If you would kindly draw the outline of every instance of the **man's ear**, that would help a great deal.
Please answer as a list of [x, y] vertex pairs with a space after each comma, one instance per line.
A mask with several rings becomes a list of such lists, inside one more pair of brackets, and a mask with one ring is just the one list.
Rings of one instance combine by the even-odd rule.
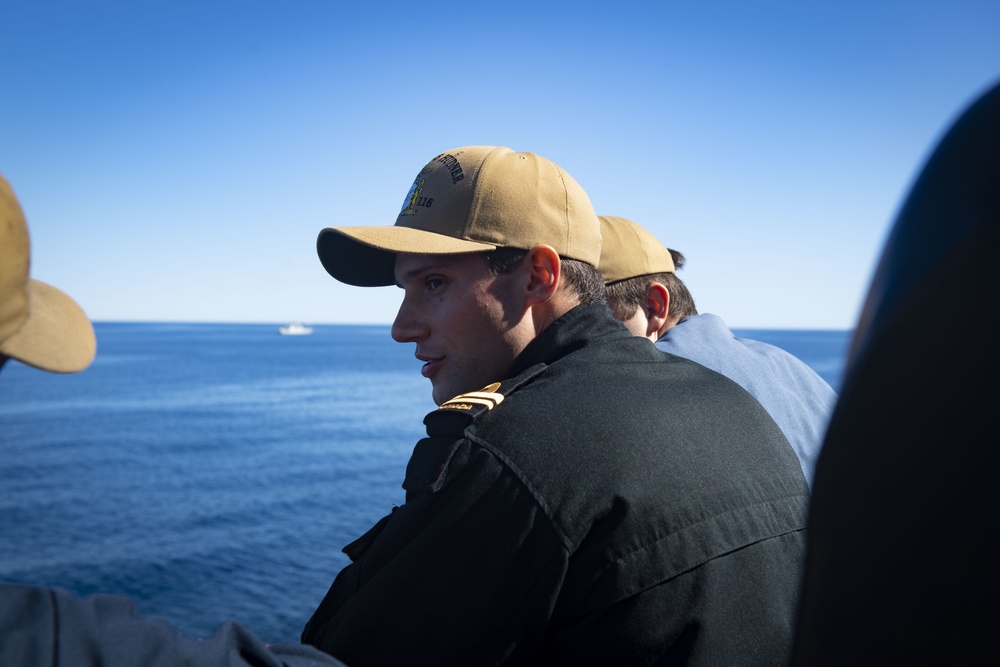
[[544, 303], [553, 297], [561, 281], [561, 261], [557, 252], [550, 246], [542, 244], [535, 246], [529, 250], [524, 260], [525, 269], [528, 273], [528, 279], [526, 294], [529, 305]]
[[653, 282], [648, 288], [643, 308], [646, 313], [647, 321], [646, 336], [655, 341], [662, 332], [669, 318], [669, 293], [666, 287], [661, 283]]

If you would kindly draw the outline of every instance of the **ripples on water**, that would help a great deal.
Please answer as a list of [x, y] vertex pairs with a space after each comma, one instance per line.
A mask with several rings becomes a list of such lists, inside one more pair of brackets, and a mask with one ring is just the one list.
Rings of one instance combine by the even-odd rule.
[[[316, 326], [313, 336], [279, 336], [276, 326], [97, 323], [99, 350], [95, 363], [83, 373], [59, 377], [9, 361], [0, 375], [0, 580], [61, 586], [82, 594], [116, 592], [131, 596], [146, 615], [164, 617], [190, 636], [207, 637], [225, 620], [235, 618], [267, 641], [297, 641], [300, 630], [347, 559], [339, 550], [403, 500], [402, 478], [413, 444], [423, 435], [422, 416], [433, 408], [429, 384], [420, 374], [411, 346], [394, 344], [385, 326]], [[838, 387], [847, 332], [736, 332], [786, 347]]]

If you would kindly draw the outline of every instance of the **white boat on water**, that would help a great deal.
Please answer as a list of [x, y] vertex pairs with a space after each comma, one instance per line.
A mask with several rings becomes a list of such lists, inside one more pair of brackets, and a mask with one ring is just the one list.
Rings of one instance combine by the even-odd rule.
[[298, 322], [293, 322], [287, 325], [279, 327], [278, 331], [282, 335], [308, 335], [312, 333], [313, 329]]

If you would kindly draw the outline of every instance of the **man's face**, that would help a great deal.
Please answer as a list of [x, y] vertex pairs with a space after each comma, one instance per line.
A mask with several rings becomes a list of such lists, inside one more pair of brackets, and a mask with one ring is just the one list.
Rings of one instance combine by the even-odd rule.
[[492, 276], [481, 253], [454, 255], [416, 255], [398, 254], [395, 264], [395, 280], [404, 291], [403, 300], [392, 327], [392, 336], [398, 342], [416, 342], [415, 356], [425, 363], [420, 372], [431, 381], [433, 398], [437, 405], [462, 393], [478, 390], [493, 382], [504, 378], [512, 363], [526, 343], [516, 329], [526, 313], [520, 290], [522, 271], [517, 268], [508, 275]]

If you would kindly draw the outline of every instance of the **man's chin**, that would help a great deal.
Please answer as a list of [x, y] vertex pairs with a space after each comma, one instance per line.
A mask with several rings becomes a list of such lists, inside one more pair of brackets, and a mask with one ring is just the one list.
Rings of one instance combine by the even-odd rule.
[[475, 388], [465, 389], [457, 388], [453, 385], [444, 385], [432, 382], [432, 398], [436, 405], [440, 406], [443, 403], [465, 393], [476, 390]]
[[445, 389], [432, 382], [432, 399], [435, 404], [439, 406], [446, 401], [453, 397], [453, 395], [442, 395], [445, 393]]

